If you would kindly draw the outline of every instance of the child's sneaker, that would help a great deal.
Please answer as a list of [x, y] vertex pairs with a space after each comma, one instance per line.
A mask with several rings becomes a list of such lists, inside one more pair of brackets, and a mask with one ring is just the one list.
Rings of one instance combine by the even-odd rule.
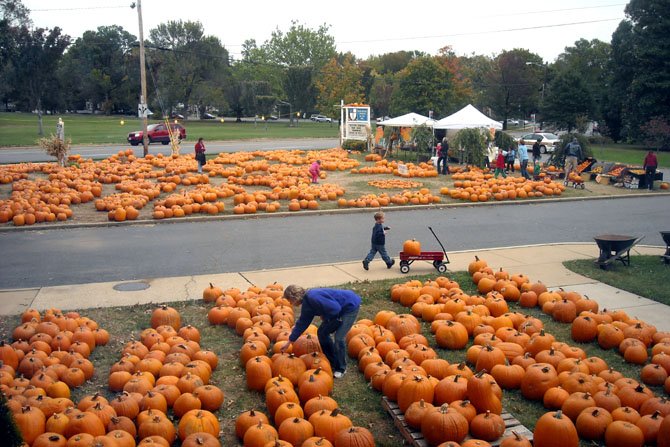
[[391, 269], [395, 263], [395, 260], [393, 259], [391, 259], [391, 262], [387, 264], [387, 269]]
[[333, 373], [333, 377], [337, 379], [338, 379], [342, 378], [345, 374], [346, 371], [337, 371]]
[[369, 270], [369, 262], [365, 260], [362, 261], [363, 267], [366, 271]]

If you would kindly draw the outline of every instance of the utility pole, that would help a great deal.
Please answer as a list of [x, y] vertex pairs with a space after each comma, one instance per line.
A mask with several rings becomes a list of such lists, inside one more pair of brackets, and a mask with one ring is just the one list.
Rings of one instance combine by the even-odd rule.
[[137, 7], [139, 27], [139, 37], [140, 59], [141, 92], [140, 103], [145, 105], [144, 109], [145, 111], [142, 116], [143, 124], [143, 154], [146, 158], [148, 154], [148, 119], [146, 111], [148, 102], [146, 80], [145, 55], [143, 32], [143, 27], [141, 7], [141, 0], [137, 0]]

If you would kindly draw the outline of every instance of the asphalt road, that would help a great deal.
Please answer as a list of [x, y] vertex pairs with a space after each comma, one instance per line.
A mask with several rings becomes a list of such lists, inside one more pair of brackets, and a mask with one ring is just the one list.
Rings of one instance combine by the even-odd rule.
[[[360, 260], [368, 252], [373, 219], [371, 211], [357, 214], [294, 215], [287, 217], [201, 222], [182, 222], [98, 228], [64, 229], [0, 232], [0, 288], [7, 289], [109, 281], [123, 281], [185, 275], [243, 271]], [[392, 228], [387, 237], [387, 250], [396, 257], [405, 239], [414, 238], [421, 240], [424, 250], [439, 250], [439, 246], [427, 228], [431, 225], [448, 251], [558, 242], [593, 242], [594, 235], [611, 233], [644, 236], [643, 244], [664, 245], [658, 231], [670, 230], [670, 196], [649, 197], [486, 206], [461, 207], [425, 210], [388, 210], [386, 224]]]
[[[262, 139], [254, 140], [205, 142], [208, 153], [232, 152], [264, 150], [289, 149], [299, 149], [306, 150], [330, 148], [339, 146], [339, 139], [333, 138], [308, 138], [304, 139]], [[26, 148], [0, 148], [0, 163], [39, 162], [55, 161], [54, 157], [48, 156], [42, 149], [34, 147]], [[105, 158], [126, 149], [132, 146], [126, 144], [117, 145], [85, 145], [75, 146], [71, 149], [70, 154], [79, 154], [86, 158]], [[148, 153], [155, 154], [161, 153], [165, 155], [171, 154], [170, 145], [150, 144]], [[188, 140], [183, 143], [181, 153], [190, 153], [193, 149], [194, 141]], [[137, 155], [142, 154], [142, 146], [132, 147]]]

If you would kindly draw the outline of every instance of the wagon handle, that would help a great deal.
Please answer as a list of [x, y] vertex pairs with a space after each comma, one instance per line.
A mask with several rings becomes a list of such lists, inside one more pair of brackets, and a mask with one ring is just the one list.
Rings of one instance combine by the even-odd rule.
[[[435, 238], [438, 242], [442, 249], [444, 254], [445, 254], [445, 258], [447, 255], [446, 250], [443, 245], [439, 239], [436, 235], [432, 228], [433, 227], [428, 226], [428, 228], [431, 232]], [[447, 258], [448, 260], [448, 257]]]

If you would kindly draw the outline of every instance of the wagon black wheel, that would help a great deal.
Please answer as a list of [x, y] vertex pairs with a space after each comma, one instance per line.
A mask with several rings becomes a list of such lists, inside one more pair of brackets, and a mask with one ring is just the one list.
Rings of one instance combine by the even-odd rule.
[[400, 268], [400, 272], [404, 274], [409, 272], [410, 268], [408, 264], [402, 264], [401, 262]]
[[439, 267], [442, 263], [441, 261], [435, 260], [434, 262], [433, 260], [433, 265], [435, 269], [438, 269]]
[[446, 264], [442, 263], [437, 267], [438, 272], [441, 273], [445, 273], [447, 271], [447, 267]]

